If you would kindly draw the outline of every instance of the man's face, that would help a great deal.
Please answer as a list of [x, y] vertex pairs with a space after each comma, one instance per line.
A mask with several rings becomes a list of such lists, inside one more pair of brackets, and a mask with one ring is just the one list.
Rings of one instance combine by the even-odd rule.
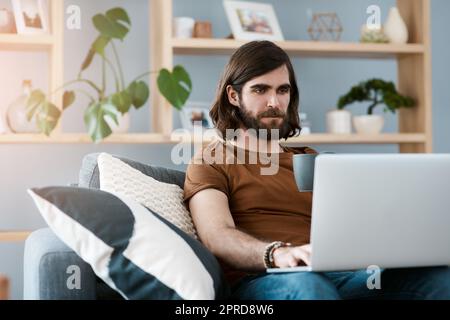
[[268, 73], [252, 79], [245, 84], [242, 90], [239, 102], [239, 114], [242, 122], [246, 129], [265, 129], [269, 130], [268, 135], [270, 140], [270, 129], [280, 129], [280, 137], [287, 133], [287, 112], [290, 101], [291, 88], [289, 78], [288, 68], [284, 65]]

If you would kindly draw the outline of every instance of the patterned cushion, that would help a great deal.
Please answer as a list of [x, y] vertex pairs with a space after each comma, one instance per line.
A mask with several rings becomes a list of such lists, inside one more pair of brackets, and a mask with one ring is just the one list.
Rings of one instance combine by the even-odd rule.
[[[162, 182], [179, 185], [183, 189], [185, 178], [185, 172], [149, 165], [120, 156], [114, 156], [119, 159], [148, 176], [152, 177], [157, 180]], [[83, 157], [82, 164], [79, 173], [78, 186], [85, 188], [98, 189], [100, 188], [98, 164], [97, 160], [100, 153], [90, 153]]]
[[223, 299], [228, 297], [229, 290], [218, 261], [200, 242], [187, 235], [165, 219], [126, 196], [116, 195], [98, 190], [69, 187], [51, 187], [47, 188], [28, 190], [45, 220], [56, 235], [90, 265], [98, 277], [127, 299]]
[[100, 189], [104, 191], [129, 197], [155, 212], [191, 236], [197, 238], [195, 228], [189, 212], [184, 205], [183, 200], [183, 189], [176, 185], [160, 182], [152, 178], [133, 168], [119, 159], [102, 152], [97, 159], [100, 177]]

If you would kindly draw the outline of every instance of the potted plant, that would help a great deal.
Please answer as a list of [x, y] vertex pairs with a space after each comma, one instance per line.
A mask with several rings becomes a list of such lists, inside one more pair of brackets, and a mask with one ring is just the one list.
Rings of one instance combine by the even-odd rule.
[[[63, 105], [59, 108], [40, 90], [35, 90], [30, 94], [27, 103], [29, 121], [35, 117], [39, 128], [42, 133], [49, 135], [53, 131], [65, 110], [74, 103], [76, 96], [75, 91], [88, 97], [90, 101], [84, 113], [84, 121], [89, 134], [94, 142], [98, 142], [109, 136], [114, 128], [119, 129], [119, 119], [128, 113], [131, 107], [139, 109], [147, 102], [150, 92], [147, 84], [140, 79], [154, 72], [150, 71], [138, 76], [133, 80], [127, 83], [124, 78], [122, 65], [114, 43], [118, 40], [123, 41], [130, 30], [131, 22], [127, 12], [121, 8], [114, 8], [109, 10], [104, 14], [97, 14], [92, 19], [94, 26], [99, 33], [89, 50], [82, 64], [77, 78], [66, 83], [51, 94], [75, 84], [84, 86], [65, 91], [63, 95]], [[192, 85], [189, 75], [182, 66], [176, 66], [171, 73], [168, 69], [160, 69], [157, 81], [159, 91], [168, 100], [171, 105], [180, 110], [186, 102], [192, 90]], [[83, 72], [89, 68], [96, 57], [100, 59], [101, 64], [102, 79], [100, 85], [84, 77]], [[106, 75], [107, 68], [112, 72], [114, 79], [114, 90], [110, 92]]]
[[389, 112], [395, 113], [397, 109], [404, 107], [409, 108], [415, 106], [415, 102], [413, 98], [398, 93], [393, 82], [385, 81], [381, 79], [370, 79], [370, 80], [362, 82], [351, 88], [349, 92], [339, 98], [338, 105], [338, 109], [341, 110], [347, 106], [355, 102], [370, 102], [367, 112], [367, 115], [353, 117], [353, 124], [357, 133], [366, 134], [377, 134], [381, 132], [384, 124], [384, 118], [380, 115], [373, 114], [375, 108], [379, 105], [384, 105], [384, 112], [391, 111]]

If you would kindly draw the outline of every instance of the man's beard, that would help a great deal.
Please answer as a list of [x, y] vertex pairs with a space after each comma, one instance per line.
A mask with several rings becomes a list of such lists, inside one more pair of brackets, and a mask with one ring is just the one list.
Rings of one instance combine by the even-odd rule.
[[[287, 117], [287, 113], [277, 109], [270, 109], [261, 113], [257, 114], [256, 117], [250, 112], [248, 110], [242, 102], [240, 108], [237, 108], [237, 113], [238, 117], [242, 124], [246, 129], [254, 129], [256, 132], [257, 138], [260, 138], [260, 134], [265, 131], [260, 132], [260, 130], [265, 130], [267, 133], [267, 140], [272, 140], [272, 134], [271, 130], [278, 130], [278, 139], [285, 138], [289, 136], [290, 130]], [[279, 118], [283, 120], [279, 124], [279, 120], [272, 120], [270, 123], [266, 124], [261, 121], [261, 119], [270, 117], [273, 118]], [[261, 138], [265, 136], [263, 135]]]

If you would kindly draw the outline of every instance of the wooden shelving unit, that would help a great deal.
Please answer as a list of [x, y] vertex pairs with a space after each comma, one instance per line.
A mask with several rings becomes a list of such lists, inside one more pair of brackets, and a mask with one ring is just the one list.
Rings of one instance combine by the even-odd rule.
[[[294, 57], [300, 56], [329, 58], [334, 57], [375, 59], [395, 59], [398, 64], [398, 86], [400, 91], [417, 99], [419, 105], [415, 108], [399, 111], [399, 134], [382, 134], [373, 136], [314, 134], [289, 140], [289, 144], [398, 144], [401, 152], [432, 152], [431, 73], [431, 49], [429, 23], [430, 5], [429, 0], [397, 0], [397, 5], [409, 29], [410, 43], [404, 45], [351, 43], [337, 42], [285, 41], [276, 43]], [[150, 63], [155, 70], [163, 67], [172, 69], [174, 55], [230, 55], [245, 42], [228, 39], [172, 39], [172, 0], [150, 0], [150, 7], [150, 44], [152, 51]], [[50, 0], [53, 31], [51, 35], [38, 36], [0, 35], [0, 50], [46, 50], [50, 52], [51, 88], [56, 88], [63, 80], [63, 63], [62, 59], [63, 45], [63, 0]], [[173, 129], [172, 116], [174, 109], [156, 90], [151, 90], [152, 116], [150, 120], [154, 133], [113, 135], [101, 143], [136, 144], [152, 144], [175, 143], [179, 140], [170, 137]], [[42, 135], [0, 135], [0, 144], [50, 143], [92, 143], [86, 133], [76, 134], [63, 133], [61, 128], [49, 138]], [[151, 88], [156, 88], [155, 77], [151, 77]]]
[[[7, 144], [92, 144], [92, 141], [88, 134], [68, 133], [61, 134], [54, 134], [50, 137], [40, 134], [14, 134], [0, 135], [0, 143]], [[170, 137], [166, 137], [161, 134], [153, 133], [139, 133], [133, 134], [113, 134], [102, 142], [100, 143], [107, 144], [157, 144], [170, 143]]]
[[[413, 144], [422, 144], [426, 142], [426, 136], [423, 134], [394, 134], [364, 135], [348, 134], [338, 135], [327, 134], [316, 134], [306, 135], [289, 139], [283, 144], [346, 144], [400, 144], [404, 143]], [[104, 140], [101, 144], [175, 144], [181, 142], [191, 142], [196, 143], [200, 140], [192, 135], [166, 135], [155, 133], [135, 133], [131, 134], [114, 134]], [[92, 144], [90, 137], [86, 134], [59, 134], [48, 137], [38, 134], [13, 134], [9, 135], [0, 135], [0, 144]]]
[[[417, 108], [401, 110], [398, 115], [399, 123], [399, 134], [384, 134], [369, 136], [363, 136], [355, 134], [347, 135], [314, 134], [289, 140], [289, 144], [398, 144], [401, 152], [432, 152], [432, 137], [431, 66], [430, 19], [430, 0], [397, 0], [397, 5], [408, 27], [410, 36], [409, 43], [404, 45], [331, 42], [289, 41], [276, 42], [293, 57], [300, 56], [329, 58], [334, 57], [375, 59], [395, 59], [398, 64], [398, 87], [401, 92], [416, 98], [418, 104]], [[178, 54], [187, 55], [229, 55], [246, 42], [229, 39], [175, 39], [171, 38], [172, 0], [153, 0], [151, 8], [153, 34], [151, 39], [154, 50], [152, 54], [152, 65], [158, 68], [162, 67], [173, 68], [173, 57]], [[172, 127], [172, 108], [158, 96], [153, 98], [153, 105], [160, 105], [157, 117], [153, 119], [154, 123], [162, 132], [169, 134]]]
[[[64, 0], [49, 0], [49, 15], [51, 30], [51, 34], [38, 35], [0, 34], [0, 51], [22, 51], [26, 52], [33, 51], [43, 51], [49, 53], [49, 77], [48, 81], [49, 85], [49, 92], [52, 92], [63, 84], [63, 72], [64, 68], [63, 59], [64, 54], [63, 49], [64, 37], [63, 39], [64, 25]], [[6, 231], [0, 230], [0, 242], [17, 242], [24, 241], [31, 232], [29, 231]], [[0, 134], [0, 144], [15, 144], [25, 137], [17, 134]], [[27, 138], [30, 143], [36, 143], [42, 139], [42, 136], [39, 137], [31, 135]], [[62, 94], [53, 95], [53, 99], [58, 105], [62, 105]], [[60, 127], [54, 131], [60, 132]]]

